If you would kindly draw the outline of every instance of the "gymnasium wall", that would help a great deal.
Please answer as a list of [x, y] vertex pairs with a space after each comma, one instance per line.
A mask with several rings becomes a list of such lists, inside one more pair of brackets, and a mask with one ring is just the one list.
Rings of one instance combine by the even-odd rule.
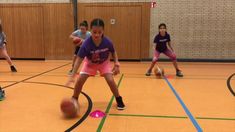
[[[174, 49], [177, 54], [178, 58], [187, 59], [235, 59], [235, 1], [233, 0], [169, 0], [156, 0], [157, 4], [157, 8], [151, 8], [150, 41], [149, 57], [151, 57], [153, 52], [152, 47], [152, 42], [154, 37], [158, 31], [158, 24], [163, 22], [167, 24], [168, 28], [168, 32], [171, 34], [172, 42]], [[150, 0], [85, 0], [78, 0], [81, 2], [109, 2], [150, 2]]]
[[[14, 58], [35, 58], [58, 59], [71, 59], [73, 50], [73, 46], [70, 39], [68, 37], [73, 30], [73, 20], [72, 3], [15, 3], [6, 3], [0, 4], [0, 17], [3, 22], [3, 26], [8, 38], [8, 44], [7, 46], [10, 56]], [[105, 30], [105, 34], [111, 38], [114, 43], [116, 48], [119, 53], [119, 59], [131, 59], [138, 60], [142, 58], [148, 58], [149, 54], [149, 37], [144, 36], [149, 36], [150, 10], [148, 3], [101, 3], [92, 5], [79, 3], [78, 6], [79, 22], [85, 19], [89, 21], [98, 16], [104, 19], [106, 24]], [[117, 24], [114, 25], [110, 24], [111, 17], [117, 19]], [[101, 10], [102, 8], [106, 8], [105, 12]], [[98, 9], [97, 12], [92, 11]], [[125, 19], [129, 17], [129, 20]]]
[[155, 34], [158, 30], [158, 24], [162, 22], [166, 23], [168, 27], [168, 30], [171, 35], [173, 44], [177, 54], [178, 58], [213, 59], [235, 59], [235, 0], [157, 0], [157, 7], [151, 10], [151, 34], [150, 38], [151, 42]]
[[[109, 37], [113, 42], [118, 54], [119, 59], [126, 59], [139, 60], [142, 58], [149, 58], [149, 37], [145, 36], [149, 36], [150, 26], [150, 9], [148, 3], [139, 2], [137, 3], [131, 2], [119, 3], [121, 2], [105, 3], [101, 2], [99, 3], [79, 3], [78, 10], [79, 21], [88, 20], [86, 21], [90, 22], [95, 18], [100, 18], [104, 20], [105, 24], [105, 35]], [[110, 23], [113, 19], [116, 23]]]
[[[196, 0], [156, 0], [157, 4], [157, 7], [151, 9], [150, 20], [150, 34], [151, 35], [147, 36], [151, 42], [147, 44], [149, 48], [149, 57], [153, 56], [152, 55], [152, 42], [155, 35], [158, 31], [158, 24], [162, 22], [166, 23], [168, 27], [168, 31], [171, 35], [172, 41], [173, 46], [177, 54], [178, 58], [189, 59], [235, 59], [235, 13], [235, 0]], [[83, 3], [99, 3], [108, 2], [106, 3], [115, 2], [150, 2], [150, 0], [78, 0], [78, 2]], [[36, 2], [49, 3], [58, 2], [65, 3], [70, 1], [68, 0], [5, 0], [1, 0], [0, 3], [9, 2], [33, 2], [38, 1]], [[54, 52], [50, 51], [51, 55], [46, 58], [57, 58], [55, 54], [53, 57]], [[63, 53], [63, 51], [58, 51], [55, 53]], [[68, 19], [72, 22], [72, 16]], [[55, 37], [49, 42], [55, 41]], [[72, 30], [72, 23], [71, 24], [70, 30]], [[71, 23], [67, 21], [66, 24]], [[61, 21], [60, 24], [64, 25]], [[66, 7], [69, 9], [71, 7]], [[52, 31], [51, 36], [52, 38]]]
[[67, 3], [71, 0], [0, 0], [0, 3]]
[[30, 4], [20, 3], [22, 4], [14, 3], [5, 3], [0, 5], [0, 17], [2, 20], [4, 31], [6, 33], [8, 42], [7, 47], [9, 55], [13, 58], [29, 58], [36, 59], [40, 58], [51, 59], [71, 59], [73, 54], [73, 46], [71, 40], [69, 36], [73, 30], [73, 14], [72, 5], [69, 3], [42, 3], [38, 4], [36, 3]]

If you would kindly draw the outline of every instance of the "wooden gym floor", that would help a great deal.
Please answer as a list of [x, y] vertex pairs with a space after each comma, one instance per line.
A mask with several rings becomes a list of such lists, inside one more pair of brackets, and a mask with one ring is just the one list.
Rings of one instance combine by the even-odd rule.
[[[0, 102], [0, 132], [16, 132], [20, 131], [29, 132], [59, 132], [69, 130], [84, 132], [103, 131], [122, 132], [126, 131], [131, 132], [138, 131], [142, 132], [171, 131], [176, 131], [193, 132], [201, 129], [207, 132], [230, 132], [235, 131], [235, 98], [230, 92], [227, 86], [227, 80], [230, 75], [234, 73], [235, 67], [235, 63], [179, 63], [186, 77], [180, 78], [176, 78], [172, 63], [161, 62], [158, 64], [164, 68], [168, 79], [157, 79], [153, 76], [147, 78], [144, 74], [149, 66], [150, 62], [121, 62], [121, 68], [122, 74], [115, 77], [115, 79], [126, 104], [126, 110], [120, 112], [114, 108], [116, 104], [108, 87], [104, 79], [98, 76], [89, 78], [83, 89], [84, 94], [80, 98], [81, 111], [80, 116], [74, 119], [64, 119], [60, 111], [59, 105], [62, 98], [71, 96], [73, 91], [71, 88], [63, 86], [67, 79], [67, 73], [71, 67], [70, 61], [14, 61], [18, 71], [17, 73], [11, 73], [6, 62], [2, 60], [0, 63], [0, 84], [4, 89], [6, 93], [6, 99]], [[96, 110], [107, 111], [107, 116], [102, 119], [96, 119], [89, 116], [89, 112]], [[233, 77], [230, 82], [231, 87], [235, 90], [235, 77]]]

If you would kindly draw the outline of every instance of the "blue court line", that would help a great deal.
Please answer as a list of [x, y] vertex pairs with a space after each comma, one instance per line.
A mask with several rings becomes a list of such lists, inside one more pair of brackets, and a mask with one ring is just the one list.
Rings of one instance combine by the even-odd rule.
[[177, 99], [180, 103], [187, 115], [190, 119], [194, 126], [196, 128], [198, 132], [202, 132], [203, 130], [202, 129], [193, 116], [189, 110], [186, 106], [183, 101], [178, 94], [174, 88], [166, 77], [164, 75], [164, 79], [167, 83], [176, 97]]

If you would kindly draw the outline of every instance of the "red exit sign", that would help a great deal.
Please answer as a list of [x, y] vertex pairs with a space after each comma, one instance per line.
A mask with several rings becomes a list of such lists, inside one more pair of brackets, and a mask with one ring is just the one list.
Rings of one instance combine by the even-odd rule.
[[151, 4], [151, 8], [155, 8], [157, 6], [157, 2], [156, 1], [152, 1]]

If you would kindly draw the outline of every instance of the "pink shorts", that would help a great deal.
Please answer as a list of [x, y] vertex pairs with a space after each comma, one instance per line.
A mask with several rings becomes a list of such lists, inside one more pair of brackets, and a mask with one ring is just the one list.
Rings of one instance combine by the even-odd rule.
[[101, 76], [105, 74], [110, 73], [112, 74], [112, 71], [110, 61], [108, 60], [100, 64], [95, 64], [90, 62], [86, 59], [84, 59], [84, 63], [80, 72], [80, 74], [86, 74], [91, 76], [95, 76], [97, 72], [98, 71], [99, 71]]
[[[176, 61], [176, 54], [170, 50], [168, 49], [167, 49], [163, 52], [162, 53], [169, 57], [172, 61]], [[158, 60], [161, 53], [162, 52], [160, 52], [156, 50], [155, 49], [154, 54], [153, 61], [157, 61]]]

